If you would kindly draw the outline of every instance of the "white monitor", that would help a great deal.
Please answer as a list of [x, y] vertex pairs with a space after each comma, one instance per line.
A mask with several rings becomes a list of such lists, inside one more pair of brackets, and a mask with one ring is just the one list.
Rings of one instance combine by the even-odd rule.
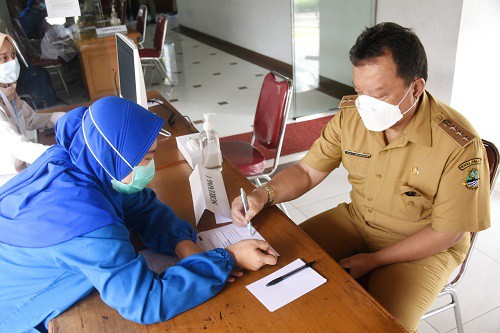
[[118, 73], [119, 81], [120, 97], [130, 100], [146, 108], [147, 108], [147, 99], [143, 72], [137, 47], [134, 42], [123, 34], [117, 33], [116, 36], [117, 58], [118, 62]]

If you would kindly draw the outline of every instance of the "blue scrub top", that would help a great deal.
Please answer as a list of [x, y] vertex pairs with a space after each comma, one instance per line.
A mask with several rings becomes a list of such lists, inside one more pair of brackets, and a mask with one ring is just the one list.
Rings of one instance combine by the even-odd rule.
[[125, 318], [144, 325], [167, 320], [210, 299], [222, 289], [234, 265], [234, 260], [226, 250], [220, 249], [190, 256], [159, 275], [148, 269], [145, 259], [141, 255], [137, 256], [129, 239], [129, 231], [138, 232], [146, 246], [171, 255], [175, 255], [174, 249], [178, 242], [187, 239], [195, 241], [197, 235], [189, 223], [178, 218], [170, 208], [160, 202], [150, 188], [138, 193], [123, 196], [122, 205], [125, 217], [123, 223], [114, 223], [59, 244], [40, 248], [17, 247], [0, 243], [0, 332], [26, 332], [41, 322], [47, 323], [96, 288], [104, 302], [117, 310]]
[[166, 320], [207, 300], [221, 290], [235, 262], [226, 250], [220, 249], [188, 257], [159, 275], [149, 270], [143, 257], [136, 255], [129, 239], [129, 230], [138, 232], [146, 246], [171, 255], [180, 241], [188, 239], [195, 242], [196, 234], [189, 223], [178, 218], [170, 208], [160, 202], [152, 190], [146, 189], [135, 194], [123, 195], [112, 188], [111, 179], [124, 179], [144, 157], [158, 136], [163, 120], [135, 103], [116, 97], [106, 97], [94, 102], [90, 108], [77, 108], [59, 119], [55, 127], [57, 144], [51, 147], [26, 169], [0, 188], [0, 332], [22, 332], [30, 330], [42, 322], [46, 326], [49, 321], [96, 288], [104, 302], [117, 310], [125, 318], [140, 323], [153, 323]]

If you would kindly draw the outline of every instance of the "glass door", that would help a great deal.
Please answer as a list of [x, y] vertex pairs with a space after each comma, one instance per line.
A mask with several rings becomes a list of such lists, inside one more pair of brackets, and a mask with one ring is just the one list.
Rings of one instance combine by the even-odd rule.
[[292, 117], [299, 120], [319, 117], [336, 112], [342, 96], [355, 93], [352, 87], [352, 66], [350, 62], [348, 53], [358, 36], [365, 27], [374, 24], [376, 0], [292, 0], [292, 37], [294, 84], [294, 101]]

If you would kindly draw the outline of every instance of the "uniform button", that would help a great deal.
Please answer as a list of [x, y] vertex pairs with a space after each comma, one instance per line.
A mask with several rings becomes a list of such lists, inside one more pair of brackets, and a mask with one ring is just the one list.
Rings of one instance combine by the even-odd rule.
[[368, 201], [372, 201], [373, 199], [373, 197], [369, 196], [367, 198]]
[[382, 176], [383, 175], [379, 173], [375, 175], [377, 176], [375, 177], [381, 178]]
[[409, 206], [413, 206], [414, 204], [414, 202], [412, 201], [410, 201], [406, 204]]
[[372, 213], [373, 211], [372, 207], [371, 209], [370, 207], [368, 210], [369, 213]]
[[437, 116], [435, 119], [438, 121], [442, 121], [443, 117], [441, 116]]

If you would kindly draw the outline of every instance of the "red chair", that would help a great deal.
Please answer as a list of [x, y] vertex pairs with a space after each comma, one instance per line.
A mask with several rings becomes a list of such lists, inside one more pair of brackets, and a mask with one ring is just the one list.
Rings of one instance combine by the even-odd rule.
[[147, 20], [148, 10], [146, 5], [141, 5], [138, 12], [137, 17], [137, 21], [136, 30], [141, 33], [141, 40], [138, 44], [139, 48], [143, 48], [143, 43], [145, 42], [146, 30], [146, 22]]
[[[472, 232], [470, 234], [470, 246], [469, 251], [465, 259], [461, 265], [458, 273], [452, 282], [447, 283], [437, 297], [441, 297], [446, 295], [450, 295], [451, 299], [450, 303], [441, 306], [424, 314], [422, 320], [452, 308], [454, 309], [456, 324], [458, 333], [464, 333], [463, 325], [460, 310], [457, 293], [456, 293], [455, 288], [462, 278], [468, 265], [472, 251], [477, 239], [478, 233]], [[487, 160], [490, 171], [489, 177], [490, 183], [490, 193], [492, 192], [498, 175], [499, 169], [500, 155], [498, 150], [494, 144], [486, 140], [482, 140], [484, 146], [487, 154]]]
[[127, 2], [126, 0], [122, 0], [121, 3], [121, 10], [120, 21], [121, 25], [124, 25], [126, 21], [127, 15]]
[[165, 42], [167, 25], [167, 19], [165, 15], [160, 15], [158, 19], [155, 32], [154, 43], [154, 48], [143, 48], [138, 50], [141, 61], [143, 67], [153, 66], [157, 69], [164, 80], [169, 81], [168, 75], [166, 69], [163, 64], [161, 60], [162, 55], [163, 51], [163, 46]]
[[[253, 134], [249, 143], [242, 141], [221, 141], [221, 148], [223, 155], [244, 175], [250, 180], [261, 186], [261, 180], [269, 181], [271, 176], [277, 169], [284, 137], [288, 112], [290, 108], [293, 85], [290, 79], [282, 75], [275, 72], [270, 72], [264, 79], [261, 89], [254, 119]], [[274, 152], [274, 163], [271, 169], [265, 173], [265, 165], [266, 159], [261, 151], [254, 146], [256, 140], [267, 150]], [[281, 81], [276, 80], [280, 77]]]

